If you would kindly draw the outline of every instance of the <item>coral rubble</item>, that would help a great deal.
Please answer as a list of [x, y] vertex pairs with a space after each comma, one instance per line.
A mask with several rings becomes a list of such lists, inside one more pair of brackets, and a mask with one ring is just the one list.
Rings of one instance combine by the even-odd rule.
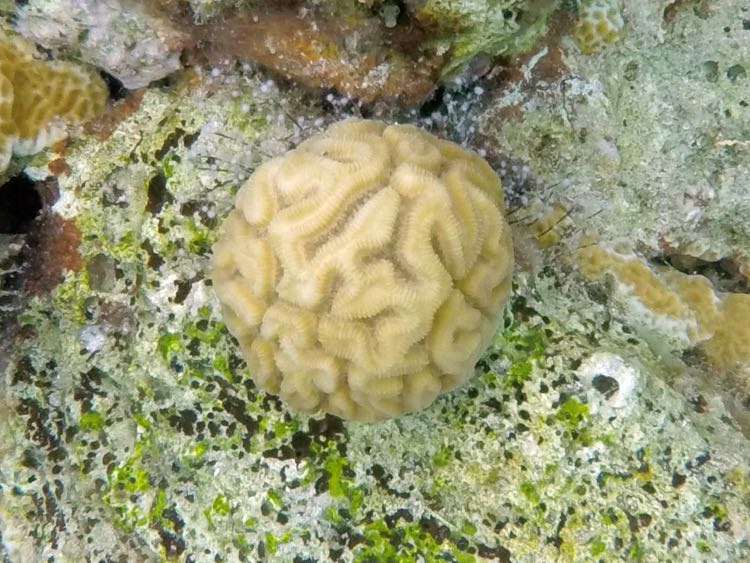
[[482, 55], [492, 57], [499, 55], [514, 56], [529, 50], [546, 30], [547, 21], [560, 4], [555, 0], [455, 0], [420, 0], [405, 3], [412, 6], [411, 16], [430, 32], [431, 39], [440, 49], [448, 51], [450, 57], [443, 70], [444, 74], [453, 74], [475, 57]]
[[190, 41], [189, 35], [164, 15], [134, 0], [31, 0], [16, 7], [17, 29], [23, 35], [48, 49], [61, 50], [68, 54], [106, 71], [120, 80], [126, 88], [140, 88], [181, 68], [180, 55]]

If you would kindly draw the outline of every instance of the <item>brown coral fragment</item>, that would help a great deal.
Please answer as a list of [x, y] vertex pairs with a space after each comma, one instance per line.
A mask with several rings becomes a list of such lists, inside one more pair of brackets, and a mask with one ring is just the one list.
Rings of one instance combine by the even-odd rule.
[[0, 170], [6, 168], [13, 153], [25, 155], [32, 154], [65, 138], [66, 134], [64, 123], [82, 123], [97, 116], [103, 110], [107, 97], [107, 90], [104, 83], [98, 76], [67, 62], [44, 61], [34, 58], [30, 47], [17, 38], [2, 38], [0, 42]]
[[278, 6], [270, 9], [238, 14], [224, 21], [201, 28], [199, 34], [208, 46], [209, 59], [222, 62], [227, 56], [248, 59], [281, 75], [314, 89], [332, 89], [367, 103], [377, 100], [398, 101], [407, 105], [418, 105], [428, 97], [438, 77], [443, 60], [438, 55], [421, 53], [414, 48], [416, 29], [385, 30], [374, 20], [365, 19], [352, 21], [309, 12], [302, 17], [299, 11], [288, 7]]
[[48, 169], [53, 175], [58, 176], [66, 175], [70, 173], [71, 169], [67, 162], [66, 162], [64, 158], [56, 158], [48, 163]]
[[224, 233], [214, 248], [213, 282], [228, 328], [238, 340], [252, 376], [261, 388], [280, 396], [295, 408], [306, 411], [325, 410], [346, 419], [374, 420], [392, 417], [427, 407], [439, 393], [455, 388], [473, 374], [473, 366], [493, 336], [510, 291], [513, 254], [510, 230], [505, 220], [500, 181], [487, 163], [474, 153], [411, 126], [389, 126], [377, 121], [351, 120], [334, 125], [323, 134], [312, 137], [287, 154], [261, 165], [236, 196], [236, 208], [224, 223]]

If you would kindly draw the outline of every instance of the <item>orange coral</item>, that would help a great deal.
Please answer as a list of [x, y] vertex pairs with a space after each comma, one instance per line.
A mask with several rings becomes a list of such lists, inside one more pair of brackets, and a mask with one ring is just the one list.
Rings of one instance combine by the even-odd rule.
[[103, 81], [97, 76], [70, 63], [42, 61], [34, 58], [30, 47], [17, 38], [0, 38], [0, 169], [6, 168], [13, 153], [20, 154], [32, 154], [64, 138], [67, 134], [62, 122], [81, 123], [96, 117], [103, 109], [107, 98], [107, 90]]

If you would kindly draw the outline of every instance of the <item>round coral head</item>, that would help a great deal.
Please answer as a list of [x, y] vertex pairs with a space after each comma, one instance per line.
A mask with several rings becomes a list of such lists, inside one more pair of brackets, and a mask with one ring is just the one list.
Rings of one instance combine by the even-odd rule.
[[393, 417], [429, 406], [439, 393], [455, 388], [472, 376], [475, 363], [493, 336], [510, 291], [513, 260], [511, 234], [503, 214], [502, 185], [490, 166], [478, 155], [417, 128], [365, 120], [348, 120], [337, 124], [259, 167], [237, 194], [235, 207], [224, 223], [222, 236], [214, 247], [213, 280], [229, 331], [237, 338], [253, 379], [262, 389], [278, 395], [292, 407], [308, 412], [321, 409], [346, 419], [370, 421]]

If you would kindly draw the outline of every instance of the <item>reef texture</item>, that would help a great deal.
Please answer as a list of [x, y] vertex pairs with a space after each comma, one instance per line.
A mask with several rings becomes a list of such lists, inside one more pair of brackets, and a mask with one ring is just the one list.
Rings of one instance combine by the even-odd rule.
[[80, 124], [96, 117], [104, 108], [107, 98], [107, 89], [101, 78], [93, 73], [67, 62], [48, 62], [34, 58], [32, 48], [19, 38], [2, 38], [0, 42], [0, 171], [6, 169], [13, 154], [30, 155], [67, 137], [66, 122]]
[[449, 51], [450, 58], [442, 72], [447, 75], [455, 74], [476, 57], [494, 57], [498, 55], [514, 56], [527, 51], [546, 30], [547, 21], [560, 4], [557, 0], [412, 0], [404, 4], [411, 7], [410, 15], [431, 34], [431, 39], [439, 49]]
[[747, 250], [750, 246], [750, 223], [736, 219], [750, 214], [750, 199], [740, 192], [741, 179], [749, 174], [747, 127], [750, 105], [747, 94], [748, 70], [747, 16], [739, 3], [701, 3], [701, 10], [665, 1], [650, 1], [643, 4], [622, 3], [623, 30], [619, 41], [601, 48], [593, 56], [579, 53], [566, 37], [562, 42], [563, 56], [551, 45], [542, 44], [523, 69], [523, 79], [492, 91], [497, 100], [478, 126], [488, 137], [488, 149], [520, 158], [549, 188], [535, 195], [550, 203], [560, 199], [576, 209], [570, 215], [580, 229], [599, 230], [608, 241], [625, 240], [649, 257], [683, 255], [710, 262], [733, 258], [746, 272]]
[[225, 223], [224, 234], [215, 247], [213, 281], [229, 329], [238, 340], [253, 378], [262, 389], [278, 395], [293, 407], [310, 412], [320, 409], [350, 420], [378, 420], [425, 408], [440, 392], [452, 390], [473, 374], [473, 367], [497, 329], [499, 317], [510, 292], [513, 252], [509, 228], [503, 217], [502, 188], [495, 172], [478, 155], [411, 126], [389, 126], [379, 121], [349, 120], [334, 126], [281, 157], [261, 165], [237, 195], [236, 207]]
[[444, 59], [433, 50], [419, 48], [425, 36], [417, 30], [387, 29], [375, 18], [362, 14], [344, 16], [315, 9], [300, 15], [300, 11], [284, 5], [271, 5], [267, 8], [252, 12], [242, 12], [231, 17], [195, 29], [205, 56], [215, 63], [231, 58], [254, 62], [285, 78], [290, 78], [312, 90], [334, 90], [366, 103], [381, 100], [416, 106], [425, 101], [433, 90]]
[[259, 0], [251, 3], [233, 0], [32, 0], [16, 9], [18, 31], [47, 48], [65, 51], [110, 72], [128, 88], [140, 88], [181, 68], [180, 55], [186, 50], [195, 64], [224, 62], [234, 58], [259, 64], [281, 76], [293, 79], [311, 89], [331, 89], [369, 103], [377, 99], [417, 106], [428, 98], [440, 78], [454, 78], [458, 73], [479, 74], [486, 71], [489, 58], [499, 55], [513, 56], [528, 50], [546, 29], [546, 24], [560, 2], [547, 0], [458, 0], [454, 1], [432, 0], [411, 2], [338, 0], [328, 2]]
[[[706, 362], [700, 328], [705, 304], [740, 312], [731, 304], [747, 295], [748, 201], [748, 14], [745, 0], [678, 2], [622, 2], [620, 39], [587, 55], [576, 46], [571, 28], [553, 27], [538, 51], [488, 76], [486, 82], [449, 91], [420, 113], [393, 109], [378, 118], [426, 127], [478, 150], [501, 174], [516, 253], [514, 288], [498, 334], [476, 366], [476, 376], [417, 413], [369, 424], [294, 412], [254, 384], [223, 319], [209, 276], [211, 249], [238, 190], [257, 167], [361, 108], [345, 98], [312, 99], [246, 65], [194, 70], [172, 86], [149, 87], [95, 138], [82, 138], [64, 155], [69, 171], [56, 178], [61, 196], [51, 209], [78, 238], [77, 257], [59, 285], [19, 300], [20, 315], [2, 337], [10, 346], [0, 380], [0, 560], [247, 561], [654, 561], [744, 561], [750, 559], [750, 420], [741, 371]], [[672, 273], [689, 276], [686, 339], [675, 338], [674, 324], [637, 303], [619, 271], [621, 259], [644, 264], [630, 267], [672, 291]], [[25, 285], [30, 265], [17, 263], [16, 248], [0, 249], [1, 298]], [[618, 263], [589, 278], [578, 252], [595, 243]], [[49, 175], [48, 162], [39, 160], [26, 169], [31, 176]], [[710, 337], [723, 339], [731, 318]]]

